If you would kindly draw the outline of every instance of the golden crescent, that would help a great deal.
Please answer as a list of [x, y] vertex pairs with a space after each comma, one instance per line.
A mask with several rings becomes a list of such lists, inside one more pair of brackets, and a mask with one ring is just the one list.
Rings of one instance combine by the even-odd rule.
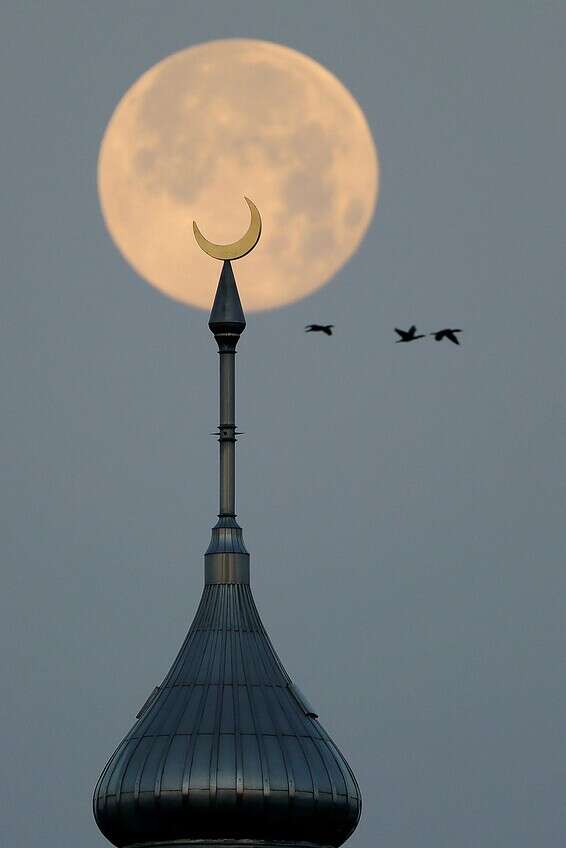
[[198, 227], [196, 221], [193, 221], [193, 228], [195, 239], [202, 250], [208, 255], [216, 259], [223, 260], [233, 260], [241, 258], [249, 253], [255, 246], [260, 238], [262, 227], [262, 223], [259, 211], [253, 202], [249, 198], [244, 197], [249, 207], [251, 215], [251, 220], [248, 230], [242, 238], [237, 241], [230, 244], [223, 245], [215, 244], [209, 241], [203, 236]]

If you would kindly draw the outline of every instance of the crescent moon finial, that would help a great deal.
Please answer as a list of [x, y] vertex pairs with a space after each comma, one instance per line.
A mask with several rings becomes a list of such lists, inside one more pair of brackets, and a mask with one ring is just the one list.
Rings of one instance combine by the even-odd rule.
[[256, 206], [248, 197], [244, 197], [250, 210], [251, 216], [249, 228], [243, 237], [237, 241], [230, 244], [222, 245], [212, 243], [203, 236], [195, 220], [193, 222], [193, 228], [195, 239], [202, 250], [208, 255], [216, 259], [223, 260], [233, 260], [241, 258], [253, 250], [260, 238], [262, 227], [262, 223], [260, 214]]

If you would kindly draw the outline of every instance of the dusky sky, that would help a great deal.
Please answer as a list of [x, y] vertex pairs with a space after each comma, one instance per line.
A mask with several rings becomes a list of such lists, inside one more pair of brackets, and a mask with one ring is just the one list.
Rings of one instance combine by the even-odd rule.
[[[100, 139], [117, 101], [142, 72], [173, 51], [214, 38], [249, 37], [285, 43], [326, 65], [360, 101], [378, 145], [382, 172], [380, 204], [362, 247], [330, 284], [309, 299], [274, 312], [251, 315], [238, 351], [237, 422], [246, 435], [238, 444], [237, 509], [251, 557], [255, 598], [275, 648], [350, 762], [361, 785], [365, 808], [350, 848], [529, 848], [563, 844], [566, 779], [564, 658], [566, 575], [564, 556], [565, 459], [564, 292], [566, 5], [518, 0], [463, 2], [238, 2], [191, 2], [11, 0], [2, 7], [1, 56], [3, 197], [0, 233], [3, 276], [0, 318], [2, 580], [0, 634], [4, 682], [1, 703], [2, 844], [29, 848], [100, 847], [106, 844], [91, 816], [91, 794], [99, 772], [154, 686], [162, 680], [190, 624], [201, 592], [204, 550], [217, 512], [217, 443], [208, 436], [217, 423], [217, 356], [205, 313], [180, 306], [138, 280], [111, 243], [99, 211], [95, 172]], [[462, 346], [431, 340], [396, 346], [393, 326], [463, 327]], [[303, 334], [311, 321], [337, 325], [333, 338]]]

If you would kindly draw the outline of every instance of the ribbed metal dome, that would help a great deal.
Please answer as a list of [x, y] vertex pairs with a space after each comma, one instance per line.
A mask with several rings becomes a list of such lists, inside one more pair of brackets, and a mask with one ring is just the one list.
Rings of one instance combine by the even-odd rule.
[[250, 840], [338, 846], [346, 840], [357, 824], [361, 805], [360, 791], [349, 766], [290, 680], [274, 650], [259, 617], [249, 584], [213, 584], [205, 587], [197, 614], [173, 667], [107, 765], [95, 790], [95, 817], [102, 832], [115, 846], [148, 845], [176, 840]]
[[246, 324], [229, 261], [225, 262], [209, 325], [218, 343], [220, 356], [220, 511], [205, 558], [205, 586], [196, 616], [172, 668], [137, 716], [138, 720], [107, 763], [94, 792], [94, 816], [101, 831], [114, 845], [134, 848], [219, 846], [340, 846], [356, 827], [361, 811], [361, 795], [352, 771], [283, 667], [262, 625], [249, 584], [249, 557], [235, 513], [234, 456], [236, 433], [234, 418], [234, 365], [236, 344]]

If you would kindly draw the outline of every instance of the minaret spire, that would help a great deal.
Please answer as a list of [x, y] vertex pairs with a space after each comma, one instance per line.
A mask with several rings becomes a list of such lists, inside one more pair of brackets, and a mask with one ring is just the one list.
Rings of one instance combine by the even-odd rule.
[[211, 541], [205, 555], [205, 583], [249, 583], [249, 555], [243, 542], [242, 531], [236, 521], [235, 504], [235, 447], [237, 431], [235, 421], [235, 363], [236, 349], [241, 333], [245, 330], [246, 323], [230, 261], [226, 260], [223, 265], [209, 321], [209, 327], [217, 342], [219, 355], [219, 418], [218, 439], [220, 447], [219, 456], [219, 509], [218, 522], [213, 528]]
[[93, 801], [94, 816], [102, 833], [116, 848], [251, 848], [339, 848], [355, 829], [361, 813], [361, 792], [350, 767], [282, 665], [262, 623], [249, 583], [249, 559], [235, 515], [235, 349], [246, 324], [230, 262], [250, 252], [259, 237], [262, 223], [255, 205], [248, 200], [252, 217], [249, 233], [233, 245], [215, 245], [207, 241], [194, 224], [198, 244], [210, 255], [224, 262], [209, 324], [218, 344], [220, 365], [220, 510], [205, 557], [205, 582], [198, 610], [177, 656], [161, 684], [154, 686], [131, 728], [108, 761], [96, 785]]

